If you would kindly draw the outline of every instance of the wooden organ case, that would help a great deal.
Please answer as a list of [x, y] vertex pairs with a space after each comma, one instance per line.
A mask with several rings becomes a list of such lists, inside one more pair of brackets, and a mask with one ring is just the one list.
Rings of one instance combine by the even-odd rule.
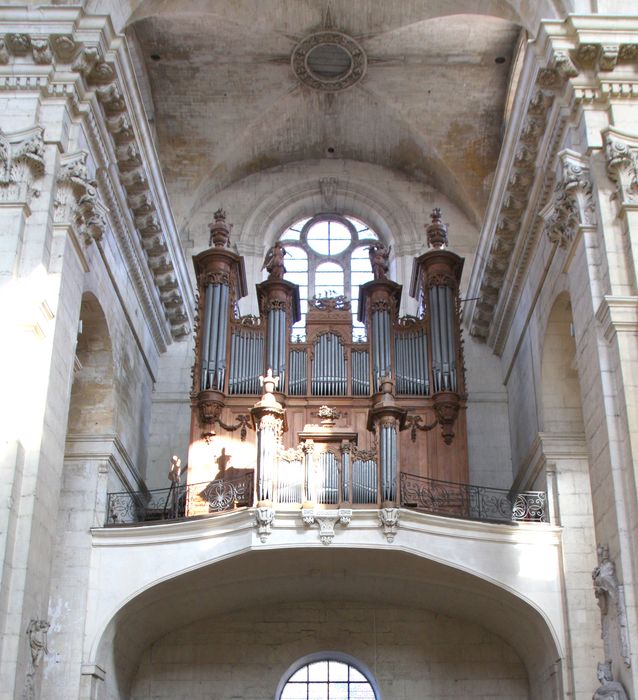
[[[299, 288], [284, 279], [285, 250], [278, 242], [265, 260], [269, 278], [256, 286], [260, 317], [237, 315], [237, 301], [246, 294], [243, 259], [229, 248], [229, 228], [220, 209], [211, 225], [211, 247], [194, 257], [198, 288], [198, 322], [196, 333], [188, 475], [188, 484], [215, 484], [252, 475], [251, 492], [235, 498], [235, 505], [322, 506], [372, 507], [401, 504], [401, 474], [464, 483], [468, 481], [465, 379], [459, 309], [459, 286], [464, 260], [447, 249], [447, 228], [436, 209], [427, 230], [429, 250], [414, 260], [410, 294], [418, 300], [418, 315], [399, 317], [402, 286], [387, 278], [387, 267], [370, 256], [374, 279], [360, 288], [358, 318], [366, 325], [366, 340], [353, 340], [351, 303], [343, 296], [310, 300], [304, 340], [291, 339], [291, 327], [299, 318]], [[206, 512], [206, 499], [198, 499], [195, 488], [187, 506], [189, 515]]]

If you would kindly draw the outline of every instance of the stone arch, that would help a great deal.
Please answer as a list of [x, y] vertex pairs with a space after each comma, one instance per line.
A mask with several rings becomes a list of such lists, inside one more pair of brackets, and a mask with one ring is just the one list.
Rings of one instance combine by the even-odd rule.
[[[317, 601], [335, 606], [355, 602], [372, 606], [408, 607], [461, 620], [502, 640], [522, 661], [527, 672], [530, 694], [534, 697], [562, 697], [557, 662], [563, 655], [556, 634], [545, 616], [532, 603], [492, 581], [406, 550], [339, 548], [294, 548], [251, 551], [176, 575], [136, 594], [117, 610], [96, 638], [90, 654], [91, 661], [107, 671], [103, 697], [129, 697], [139, 661], [144, 651], [173, 631], [188, 625], [203, 625], [213, 629], [218, 619], [255, 606], [265, 610], [286, 604], [297, 605]], [[340, 651], [349, 653], [353, 650], [345, 643]]]
[[544, 433], [577, 434], [582, 435], [584, 431], [580, 385], [576, 360], [576, 346], [573, 334], [573, 325], [571, 301], [567, 293], [563, 292], [556, 298], [549, 315], [543, 341], [541, 361], [541, 426]]

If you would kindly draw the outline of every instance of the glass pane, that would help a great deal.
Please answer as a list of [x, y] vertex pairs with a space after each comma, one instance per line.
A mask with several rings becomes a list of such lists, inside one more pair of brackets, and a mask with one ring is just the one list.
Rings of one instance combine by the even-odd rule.
[[[362, 273], [367, 273], [371, 271], [371, 265], [370, 260], [368, 255], [364, 258], [352, 258], [351, 263], [351, 269], [353, 273], [357, 272]], [[286, 261], [286, 265], [288, 268], [288, 261]]]
[[314, 681], [324, 681], [324, 682], [328, 680], [328, 661], [320, 661], [309, 665], [309, 680]]
[[284, 688], [281, 694], [281, 700], [307, 700], [307, 686], [305, 683], [301, 684], [294, 684], [288, 683]]
[[286, 280], [290, 282], [301, 286], [307, 284], [308, 277], [306, 272], [292, 272], [288, 271], [284, 276]]
[[324, 682], [325, 683], [309, 683], [308, 688], [308, 700], [328, 700], [328, 684]]
[[330, 683], [329, 688], [329, 696], [330, 700], [348, 700], [348, 683]]
[[374, 692], [372, 688], [368, 683], [362, 684], [355, 683], [350, 685], [350, 696], [349, 696], [351, 700], [375, 700]]
[[291, 676], [288, 682], [306, 682], [308, 679], [308, 667], [304, 666], [296, 672]]
[[331, 683], [335, 681], [348, 681], [348, 665], [344, 663], [336, 661], [329, 661], [329, 679]]
[[350, 682], [363, 682], [367, 683], [367, 679], [354, 667], [350, 666]]
[[325, 255], [334, 255], [344, 251], [350, 245], [351, 239], [351, 235], [349, 229], [342, 223], [335, 221], [319, 221], [312, 225], [307, 234], [307, 241], [311, 248], [320, 254]]
[[281, 240], [299, 240], [300, 236], [300, 230], [295, 231], [295, 230], [289, 227], [280, 237]]

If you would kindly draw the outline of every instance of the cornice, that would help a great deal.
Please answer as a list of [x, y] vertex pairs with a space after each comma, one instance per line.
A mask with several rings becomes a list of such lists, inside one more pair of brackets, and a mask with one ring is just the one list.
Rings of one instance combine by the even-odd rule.
[[601, 326], [605, 338], [607, 342], [611, 342], [618, 332], [630, 333], [634, 336], [638, 331], [638, 297], [634, 296], [608, 296], [603, 298], [596, 312], [596, 317]]
[[[478, 299], [466, 309], [467, 324], [472, 335], [489, 343], [501, 355], [532, 255], [543, 228], [547, 231], [548, 221], [537, 216], [537, 211], [556, 212], [558, 203], [554, 185], [553, 172], [565, 129], [574, 110], [591, 104], [602, 110], [613, 100], [630, 100], [638, 97], [638, 17], [584, 17], [572, 15], [566, 21], [545, 21], [534, 43], [528, 45], [512, 118], [509, 123], [479, 244], [477, 259], [467, 295]], [[571, 192], [562, 202], [571, 206]], [[568, 242], [560, 237], [559, 246]], [[581, 219], [581, 224], [592, 223]]]
[[125, 38], [115, 33], [108, 17], [88, 16], [81, 8], [45, 7], [35, 11], [31, 8], [6, 8], [0, 13], [4, 34], [0, 34], [0, 91], [39, 91], [43, 98], [64, 98], [73, 112], [84, 120], [92, 143], [98, 150], [96, 157], [101, 194], [107, 199], [113, 220], [113, 229], [130, 271], [138, 297], [150, 320], [155, 343], [161, 351], [170, 338], [184, 338], [190, 331], [194, 318], [194, 293], [163, 183], [161, 172], [139, 96]]

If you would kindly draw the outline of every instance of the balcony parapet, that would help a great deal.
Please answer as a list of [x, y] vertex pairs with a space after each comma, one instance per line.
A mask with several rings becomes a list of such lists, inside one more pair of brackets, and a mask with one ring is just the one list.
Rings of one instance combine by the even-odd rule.
[[[536, 523], [547, 522], [546, 493], [541, 491], [517, 491], [436, 480], [405, 473], [400, 473], [400, 504], [404, 508], [439, 516], [483, 522], [514, 524], [523, 522]], [[237, 477], [220, 479], [209, 482], [182, 485], [148, 491], [108, 493], [107, 508], [106, 526], [142, 524], [206, 517], [249, 508], [255, 505], [253, 471]], [[302, 504], [276, 503], [263, 514], [264, 507], [255, 509], [256, 517], [265, 533], [270, 530], [271, 512], [278, 506], [290, 511], [302, 508]], [[389, 508], [384, 503], [379, 512], [379, 518], [388, 532], [397, 530], [393, 522], [398, 508]], [[328, 518], [329, 506], [319, 505], [312, 522], [319, 521], [319, 513], [325, 510], [324, 520]], [[352, 503], [342, 501], [335, 512], [352, 512]], [[303, 512], [305, 524], [309, 524], [308, 508], [307, 503]], [[188, 515], [194, 512], [190, 504], [196, 500], [198, 504], [197, 515]], [[209, 509], [202, 514], [202, 503]], [[373, 508], [379, 504], [369, 504], [366, 509]], [[320, 497], [318, 504], [325, 503]]]

